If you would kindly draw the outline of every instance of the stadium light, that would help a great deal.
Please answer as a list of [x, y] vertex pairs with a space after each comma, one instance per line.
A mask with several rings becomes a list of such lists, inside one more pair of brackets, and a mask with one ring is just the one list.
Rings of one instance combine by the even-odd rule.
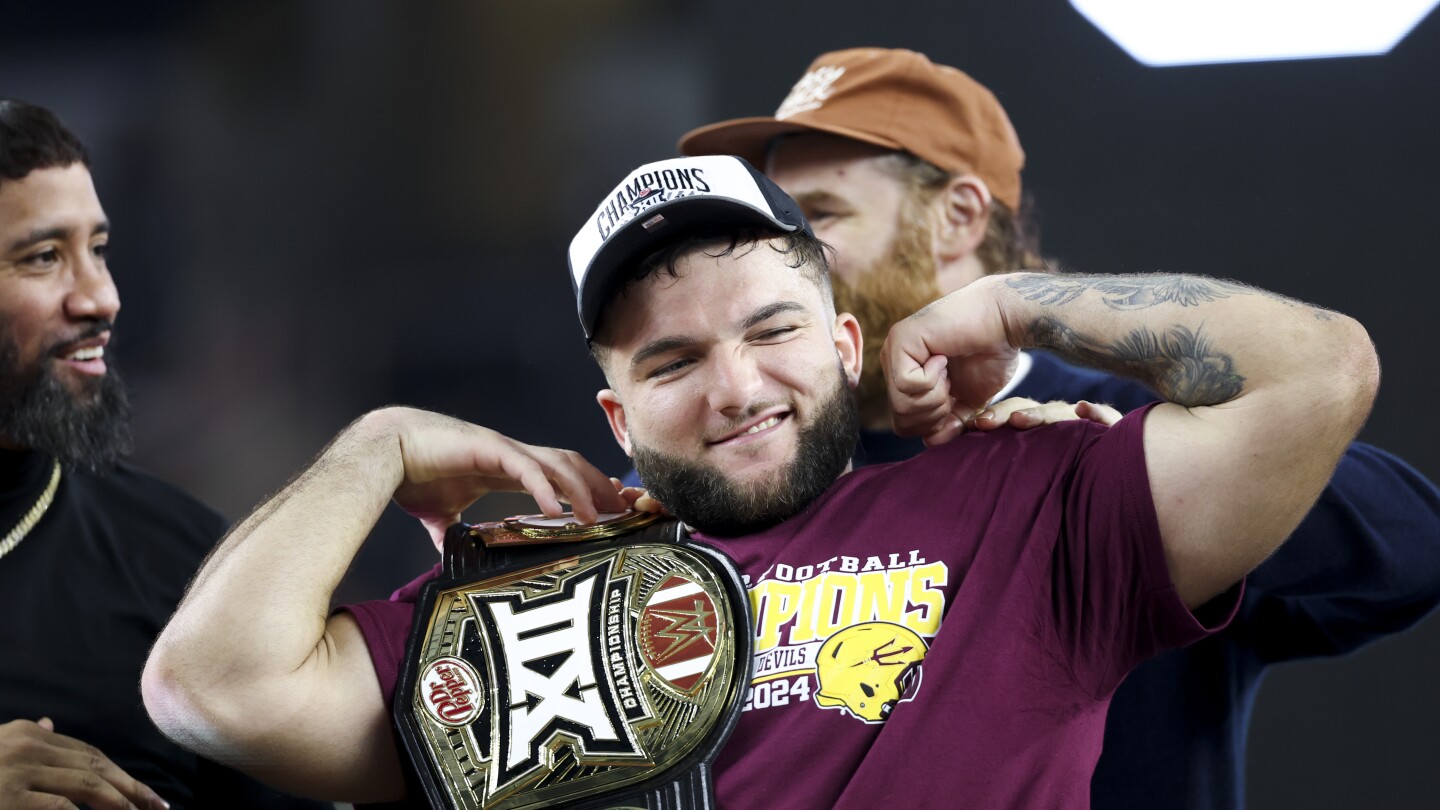
[[1135, 59], [1148, 66], [1160, 66], [1387, 54], [1440, 0], [1069, 0], [1076, 9]]

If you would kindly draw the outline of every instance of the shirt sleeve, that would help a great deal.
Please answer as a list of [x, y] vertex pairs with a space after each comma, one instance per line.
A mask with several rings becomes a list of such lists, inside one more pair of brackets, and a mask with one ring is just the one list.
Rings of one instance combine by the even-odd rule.
[[1166, 650], [1186, 645], [1224, 627], [1238, 606], [1241, 584], [1194, 613], [1184, 605], [1169, 575], [1145, 462], [1142, 428], [1152, 405], [1133, 412], [1107, 431], [1086, 434], [1065, 492], [1064, 523], [1051, 559], [1051, 597], [1056, 630], [1077, 681], [1097, 699], [1109, 696], [1128, 672], [1144, 660]]
[[371, 656], [387, 710], [392, 709], [395, 690], [409, 635], [413, 625], [416, 601], [423, 585], [438, 576], [441, 566], [437, 565], [428, 572], [394, 592], [389, 600], [374, 600], [342, 606], [338, 609], [350, 613], [358, 624]]

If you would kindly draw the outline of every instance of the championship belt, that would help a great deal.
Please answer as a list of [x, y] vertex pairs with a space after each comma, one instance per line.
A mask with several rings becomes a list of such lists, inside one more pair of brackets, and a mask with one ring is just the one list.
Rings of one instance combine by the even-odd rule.
[[605, 515], [591, 527], [575, 523], [573, 517], [528, 516], [475, 525], [457, 524], [446, 533], [441, 577], [424, 586], [396, 688], [394, 718], [415, 778], [433, 808], [638, 808], [672, 810], [715, 807], [710, 765], [737, 722], [751, 667], [750, 610], [742, 580], [730, 560], [715, 550], [689, 541], [678, 521], [634, 512]]

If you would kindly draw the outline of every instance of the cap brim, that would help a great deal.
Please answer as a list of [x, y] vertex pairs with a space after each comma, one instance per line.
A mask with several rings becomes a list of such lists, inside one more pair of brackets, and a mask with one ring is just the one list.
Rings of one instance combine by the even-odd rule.
[[735, 155], [743, 158], [764, 172], [768, 146], [776, 136], [806, 132], [817, 132], [835, 135], [888, 149], [905, 151], [905, 147], [889, 139], [843, 126], [820, 123], [798, 123], [767, 117], [751, 117], [721, 122], [690, 130], [679, 139], [678, 148], [682, 154], [690, 156], [717, 155]]
[[[634, 261], [677, 239], [711, 233], [720, 234], [731, 228], [747, 227], [794, 231], [796, 227], [778, 222], [769, 214], [734, 200], [683, 198], [655, 206], [624, 226], [608, 239], [591, 261], [580, 294], [580, 316], [588, 337], [593, 337], [597, 329], [603, 303], [609, 298], [627, 261]], [[645, 228], [644, 223], [658, 216], [662, 217], [664, 225], [654, 230]]]

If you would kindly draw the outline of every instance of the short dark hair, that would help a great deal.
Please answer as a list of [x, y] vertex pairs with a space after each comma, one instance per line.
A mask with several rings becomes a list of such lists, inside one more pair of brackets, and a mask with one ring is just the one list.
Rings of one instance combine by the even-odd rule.
[[785, 232], [773, 230], [747, 228], [717, 233], [699, 233], [680, 238], [657, 249], [635, 264], [631, 270], [620, 278], [606, 295], [590, 346], [591, 355], [604, 367], [604, 350], [599, 339], [605, 328], [605, 315], [615, 300], [626, 295], [633, 286], [647, 279], [663, 273], [675, 278], [679, 277], [678, 264], [684, 258], [697, 252], [716, 258], [748, 253], [764, 245], [788, 258], [786, 263], [818, 287], [825, 302], [833, 301], [826, 252], [831, 249], [825, 242], [804, 231]]
[[80, 162], [89, 169], [90, 163], [88, 152], [78, 138], [61, 124], [57, 117], [48, 109], [22, 101], [0, 98], [0, 184], [7, 180], [21, 180], [37, 169], [61, 168]]

